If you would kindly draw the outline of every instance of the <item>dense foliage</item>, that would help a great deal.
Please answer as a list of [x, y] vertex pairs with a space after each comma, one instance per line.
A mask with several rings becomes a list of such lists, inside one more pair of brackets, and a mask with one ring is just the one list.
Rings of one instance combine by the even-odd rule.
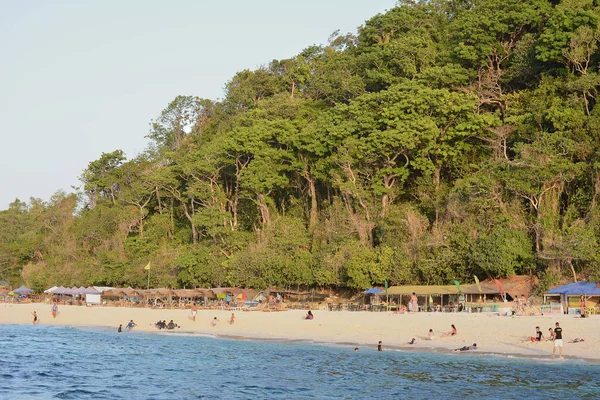
[[81, 177], [82, 193], [58, 193], [49, 200], [16, 201], [0, 214], [0, 276], [15, 283], [24, 281], [38, 289], [52, 285], [93, 284], [145, 286], [144, 265], [151, 261], [151, 284], [184, 287], [226, 285], [255, 287], [340, 286], [360, 289], [384, 282], [446, 284], [455, 279], [471, 282], [474, 274], [483, 278], [525, 273], [538, 274], [546, 285], [564, 276], [597, 278], [600, 229], [600, 106], [596, 106], [599, 83], [600, 6], [596, 0], [439, 0], [406, 2], [365, 22], [355, 35], [333, 34], [327, 45], [309, 47], [291, 59], [275, 60], [259, 70], [238, 72], [226, 86], [226, 97], [220, 103], [191, 96], [177, 96], [151, 125], [149, 151], [128, 161], [120, 149], [91, 162]]

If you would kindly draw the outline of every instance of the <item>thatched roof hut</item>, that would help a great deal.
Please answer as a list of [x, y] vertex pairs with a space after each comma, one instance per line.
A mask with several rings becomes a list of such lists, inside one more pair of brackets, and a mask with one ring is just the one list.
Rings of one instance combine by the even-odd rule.
[[183, 298], [188, 298], [192, 299], [203, 298], [205, 297], [206, 290], [198, 289], [177, 289], [173, 291], [174, 293], [174, 297]]

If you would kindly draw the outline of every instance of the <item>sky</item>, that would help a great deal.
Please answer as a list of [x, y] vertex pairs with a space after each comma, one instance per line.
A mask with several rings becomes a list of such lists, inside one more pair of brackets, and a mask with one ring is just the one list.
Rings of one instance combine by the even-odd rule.
[[0, 0], [0, 191], [0, 211], [17, 198], [26, 202], [32, 197], [48, 200], [58, 189], [70, 192], [81, 184], [78, 178], [90, 162], [99, 158], [102, 153], [122, 149], [130, 159], [144, 151], [148, 143], [149, 124], [177, 95], [194, 95], [215, 100], [224, 97], [224, 85], [238, 71], [257, 68], [273, 60], [292, 57], [310, 45], [326, 43], [332, 31], [353, 32], [369, 18], [395, 6], [395, 0], [222, 0], [218, 1], [198, 0], [122, 0], [20, 1]]

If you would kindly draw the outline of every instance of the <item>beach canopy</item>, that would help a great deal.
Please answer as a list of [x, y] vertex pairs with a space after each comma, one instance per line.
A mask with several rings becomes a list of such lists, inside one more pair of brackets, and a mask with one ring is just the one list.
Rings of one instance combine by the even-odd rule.
[[53, 286], [53, 287], [44, 291], [44, 293], [54, 293], [55, 290], [59, 288], [57, 286]]
[[362, 293], [367, 294], [377, 294], [382, 292], [382, 290], [380, 289], [375, 288], [371, 288], [366, 290]]
[[14, 292], [20, 294], [24, 294], [33, 293], [33, 290], [30, 289], [24, 286], [22, 286], [17, 289], [14, 290]]
[[388, 289], [388, 295], [410, 295], [414, 292], [418, 295], [453, 295], [458, 294], [458, 288], [454, 285], [447, 285], [443, 286], [437, 285], [412, 285], [408, 286], [390, 286]]
[[578, 282], [564, 285], [554, 288], [546, 292], [547, 295], [581, 295], [596, 296], [600, 296], [600, 288], [598, 283], [590, 282]]
[[96, 289], [95, 288], [90, 286], [91, 287], [84, 288], [80, 288], [82, 289], [79, 294], [90, 295], [97, 295], [102, 293]]

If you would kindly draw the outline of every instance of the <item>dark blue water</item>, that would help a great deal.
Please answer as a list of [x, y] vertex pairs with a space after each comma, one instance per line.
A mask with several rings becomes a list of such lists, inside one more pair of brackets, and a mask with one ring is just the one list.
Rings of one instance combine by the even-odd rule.
[[508, 399], [525, 398], [600, 399], [600, 365], [576, 360], [554, 361], [509, 358], [478, 354], [448, 354], [387, 351], [383, 353], [364, 348], [358, 353], [353, 352], [351, 347], [315, 345], [302, 343], [263, 342], [180, 335], [163, 335], [136, 333], [122, 333], [59, 327], [0, 325], [0, 399], [274, 399], [370, 399], [429, 398], [449, 399], [472, 398]]

